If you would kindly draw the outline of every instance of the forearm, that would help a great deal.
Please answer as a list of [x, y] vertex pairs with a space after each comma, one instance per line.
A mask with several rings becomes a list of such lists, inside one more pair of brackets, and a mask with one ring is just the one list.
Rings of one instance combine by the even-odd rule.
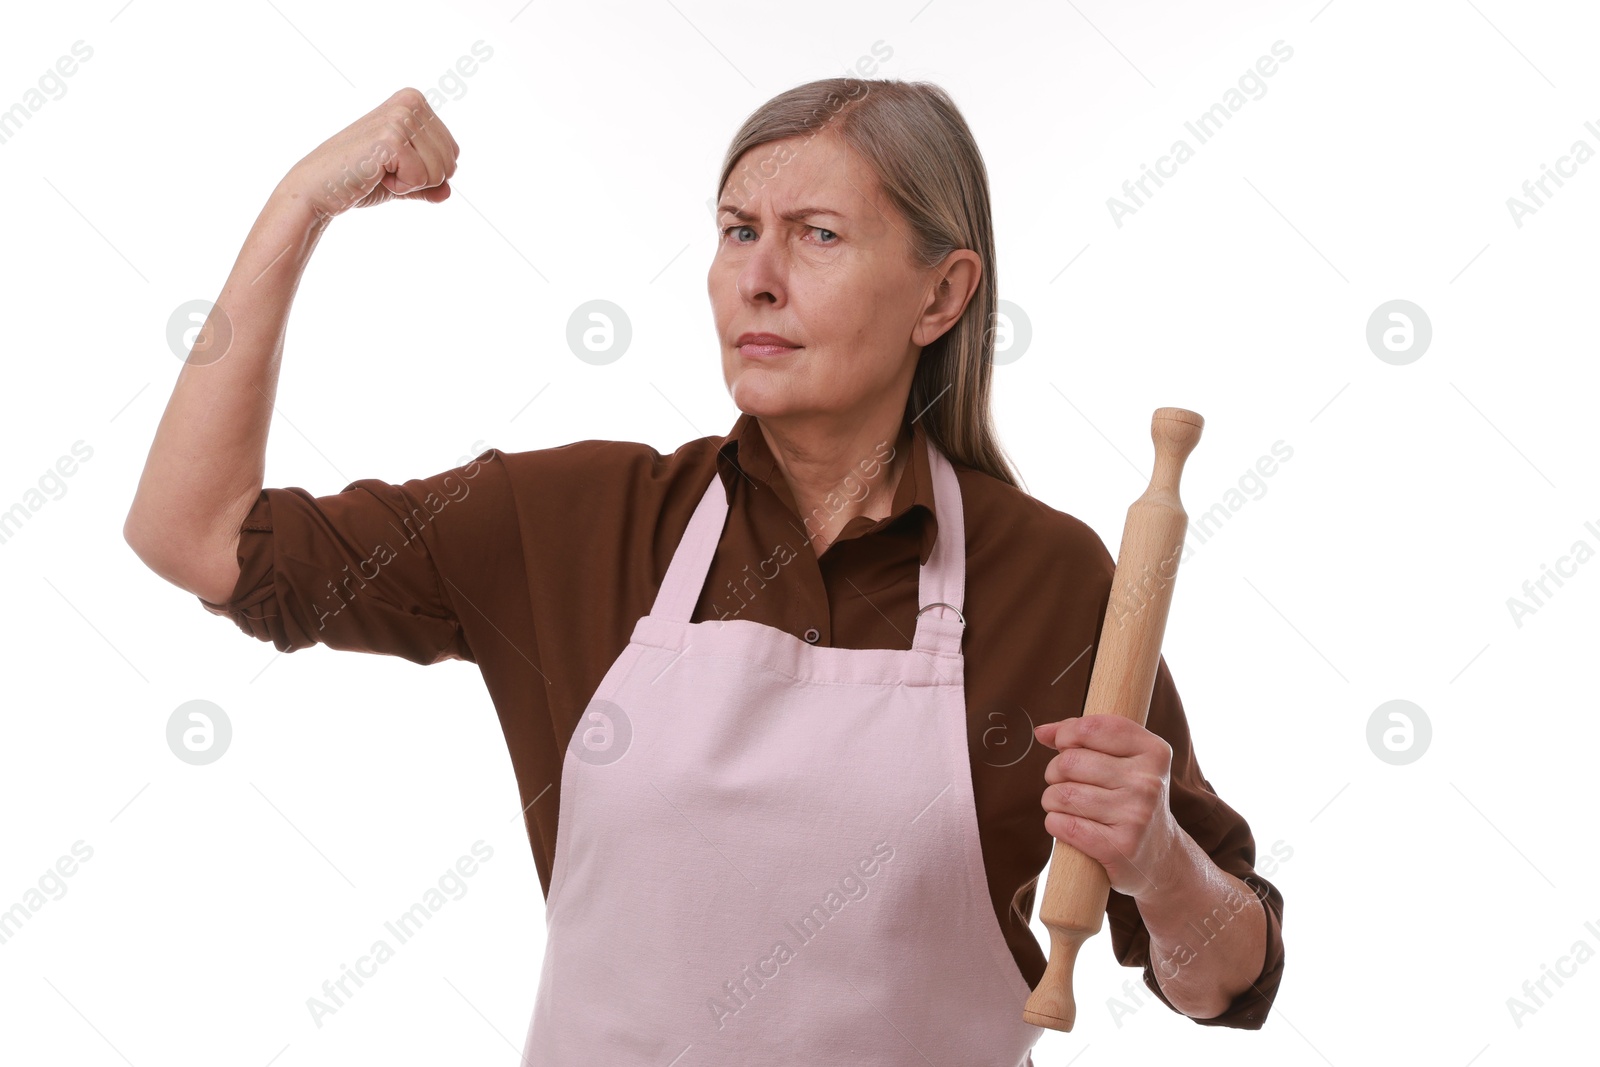
[[1263, 967], [1266, 949], [1266, 916], [1260, 900], [1242, 880], [1220, 869], [1181, 827], [1172, 865], [1159, 890], [1135, 899], [1150, 936], [1150, 961], [1161, 989], [1173, 1006], [1193, 1018], [1211, 1018], [1221, 1014], [1238, 994], [1248, 989]]
[[211, 599], [224, 599], [238, 573], [234, 553], [238, 528], [263, 485], [265, 451], [289, 310], [303, 270], [326, 224], [302, 198], [297, 198], [280, 182], [258, 216], [216, 302], [185, 361], [159, 423], [124, 526], [124, 538], [153, 570]]

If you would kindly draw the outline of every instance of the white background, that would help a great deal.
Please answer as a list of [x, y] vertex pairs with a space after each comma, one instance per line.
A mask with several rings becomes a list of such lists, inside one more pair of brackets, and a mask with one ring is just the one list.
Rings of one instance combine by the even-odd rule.
[[[1287, 974], [1262, 1032], [1202, 1028], [1153, 1001], [1120, 1019], [1108, 1003], [1137, 972], [1116, 967], [1103, 931], [1077, 964], [1078, 1027], [1036, 1045], [1037, 1063], [1514, 1064], [1594, 1054], [1584, 1018], [1600, 991], [1600, 960], [1586, 963], [1518, 1026], [1506, 1002], [1581, 939], [1600, 952], [1600, 874], [1591, 841], [1596, 696], [1578, 677], [1594, 652], [1600, 561], [1583, 565], [1518, 626], [1506, 603], [1580, 540], [1600, 549], [1600, 500], [1592, 476], [1594, 235], [1600, 162], [1588, 162], [1517, 226], [1506, 202], [1600, 123], [1593, 13], [1580, 3], [977, 3], [970, 0], [762, 5], [690, 0], [589, 3], [187, 4], [113, 0], [13, 12], [0, 41], [0, 109], [17, 104], [79, 39], [94, 53], [0, 149], [7, 360], [0, 510], [18, 502], [79, 439], [93, 454], [0, 550], [8, 689], [0, 758], [0, 910], [15, 905], [81, 839], [94, 853], [0, 949], [0, 1059], [80, 1064], [514, 1063], [526, 1029], [543, 946], [542, 900], [502, 734], [475, 667], [311, 650], [278, 656], [143, 567], [119, 532], [180, 359], [167, 344], [168, 317], [185, 301], [215, 298], [265, 197], [292, 163], [404, 85], [432, 89], [480, 39], [494, 51], [438, 110], [463, 149], [449, 202], [393, 204], [336, 219], [307, 269], [291, 318], [265, 483], [332, 494], [360, 476], [397, 481], [442, 471], [491, 445], [512, 452], [591, 438], [643, 440], [663, 451], [732, 426], [704, 280], [716, 239], [708, 208], [725, 144], [750, 110], [792, 84], [842, 73], [880, 42], [893, 50], [878, 75], [939, 83], [958, 101], [988, 161], [1000, 250], [999, 289], [1031, 322], [1031, 343], [995, 370], [996, 422], [1033, 495], [1090, 523], [1113, 549], [1150, 466], [1149, 415], [1158, 405], [1188, 406], [1208, 420], [1183, 482], [1191, 518], [1219, 503], [1279, 440], [1294, 452], [1183, 566], [1164, 645], [1208, 779], [1250, 821], [1260, 851], [1293, 850], [1272, 876], [1286, 897]], [[480, 838], [495, 851], [452, 902], [319, 1029], [305, 1006]], [[594, 367], [565, 347], [567, 315], [595, 297], [622, 305], [635, 330], [624, 358]], [[193, 768], [167, 750], [166, 720], [191, 698], [221, 705], [235, 732], [225, 759]], [[1394, 298], [1424, 308], [1434, 339], [1417, 361], [1393, 366], [1367, 347], [1368, 316]], [[1424, 708], [1433, 741], [1415, 762], [1391, 766], [1368, 748], [1368, 717], [1391, 698]], [[1206, 144], [1184, 130], [1282, 40], [1293, 54]], [[1196, 153], [1119, 227], [1106, 202], [1182, 136]]]

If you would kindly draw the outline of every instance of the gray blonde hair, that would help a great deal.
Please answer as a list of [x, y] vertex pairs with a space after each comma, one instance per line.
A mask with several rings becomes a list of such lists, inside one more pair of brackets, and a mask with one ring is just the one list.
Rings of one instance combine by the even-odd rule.
[[797, 136], [813, 137], [825, 130], [835, 133], [876, 173], [882, 194], [908, 222], [911, 260], [924, 269], [932, 267], [955, 248], [977, 252], [982, 266], [978, 287], [955, 325], [922, 350], [907, 401], [906, 416], [923, 420], [924, 431], [953, 463], [976, 469], [1020, 489], [1019, 480], [997, 439], [991, 418], [990, 399], [997, 292], [996, 257], [986, 168], [968, 125], [947, 93], [932, 82], [836, 77], [809, 82], [784, 91], [761, 105], [745, 120], [728, 147], [717, 188], [722, 197], [737, 161], [752, 148]]

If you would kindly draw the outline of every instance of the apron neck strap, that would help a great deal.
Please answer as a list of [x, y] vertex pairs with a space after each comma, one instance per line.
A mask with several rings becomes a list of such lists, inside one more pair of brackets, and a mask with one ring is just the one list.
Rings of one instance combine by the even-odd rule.
[[956, 475], [947, 457], [935, 446], [931, 437], [925, 435], [936, 511], [937, 533], [927, 563], [920, 567], [917, 627], [913, 648], [930, 652], [959, 653], [965, 622], [963, 616], [966, 562], [965, 527], [963, 503]]
[[[919, 604], [913, 648], [925, 652], [959, 653], [962, 634], [966, 557], [964, 515], [958, 482], [952, 466], [930, 437], [924, 436], [932, 479], [938, 532], [927, 563], [919, 567]], [[651, 610], [651, 616], [688, 623], [704, 586], [726, 519], [728, 507], [726, 488], [715, 469], [675, 552]]]

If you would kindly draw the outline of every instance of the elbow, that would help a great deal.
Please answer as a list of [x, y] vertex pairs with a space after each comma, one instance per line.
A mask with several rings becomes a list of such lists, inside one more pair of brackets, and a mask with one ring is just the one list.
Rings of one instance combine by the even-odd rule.
[[122, 536], [125, 543], [146, 566], [161, 573], [157, 564], [154, 538], [131, 509], [122, 526]]
[[241, 573], [237, 555], [236, 540], [222, 551], [203, 549], [197, 545], [175, 544], [171, 539], [156, 536], [130, 518], [123, 526], [123, 538], [132, 551], [149, 570], [176, 586], [213, 604], [225, 604], [231, 599]]
[[[147, 515], [148, 507], [136, 496], [125, 517], [121, 532], [125, 543], [143, 561], [154, 569], [153, 561], [163, 554], [161, 543], [162, 525], [158, 519]], [[170, 535], [170, 522], [167, 526]]]
[[148, 551], [148, 540], [141, 525], [136, 520], [136, 514], [134, 510], [130, 509], [121, 530], [124, 541], [133, 552], [142, 560], [146, 559]]

